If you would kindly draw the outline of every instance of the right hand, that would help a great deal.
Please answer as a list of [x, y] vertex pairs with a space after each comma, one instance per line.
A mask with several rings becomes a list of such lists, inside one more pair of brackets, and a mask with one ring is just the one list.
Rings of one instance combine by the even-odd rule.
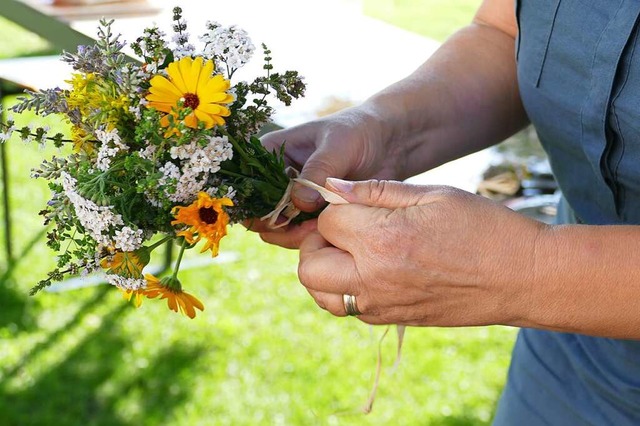
[[[271, 132], [262, 137], [262, 143], [269, 150], [279, 150], [280, 146], [285, 143], [285, 162], [300, 171], [300, 177], [324, 186], [327, 177], [345, 178], [354, 180], [379, 179], [391, 179], [396, 177], [394, 160], [387, 147], [387, 142], [382, 135], [386, 133], [381, 127], [381, 122], [358, 106], [303, 124], [287, 129]], [[311, 220], [298, 225], [292, 225], [274, 230], [267, 228], [265, 224], [255, 220], [250, 229], [257, 231], [266, 242], [289, 248], [297, 248], [308, 233], [315, 230], [316, 220]], [[303, 211], [312, 212], [321, 208], [325, 204], [318, 192], [295, 183], [292, 192], [292, 200], [296, 207]]]

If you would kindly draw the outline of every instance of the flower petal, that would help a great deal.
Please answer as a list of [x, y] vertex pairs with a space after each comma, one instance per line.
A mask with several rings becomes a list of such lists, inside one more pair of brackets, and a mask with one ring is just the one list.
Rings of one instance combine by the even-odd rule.
[[234, 98], [230, 95], [225, 92], [220, 92], [216, 93], [208, 93], [201, 97], [206, 100], [202, 102], [207, 104], [216, 103], [227, 104], [233, 102]]
[[159, 88], [164, 91], [171, 93], [175, 95], [179, 98], [183, 96], [183, 92], [181, 92], [180, 88], [176, 86], [175, 81], [169, 81], [164, 77], [159, 75], [155, 75], [150, 81], [151, 86]]
[[177, 295], [177, 299], [183, 313], [192, 319], [195, 318], [196, 313], [192, 305], [189, 300], [183, 297], [184, 293]]
[[198, 120], [195, 114], [192, 112], [184, 118], [184, 121], [185, 125], [191, 128], [197, 129], [198, 127]]
[[171, 112], [171, 111], [174, 106], [173, 104], [164, 103], [158, 102], [149, 102], [147, 106], [149, 108], [154, 108], [159, 111], [167, 113]]
[[161, 126], [166, 127], [168, 127], [170, 124], [169, 119], [169, 115], [164, 115], [160, 121]]
[[149, 101], [154, 101], [176, 105], [180, 97], [175, 96], [173, 93], [169, 94], [163, 91], [151, 90], [149, 94], [145, 97]]
[[205, 88], [201, 92], [202, 96], [201, 97], [201, 102], [207, 102], [205, 99], [208, 94], [224, 92], [230, 88], [230, 82], [220, 75], [216, 75], [206, 84]]
[[204, 306], [202, 302], [194, 296], [189, 293], [183, 292], [183, 297], [187, 298], [193, 306], [201, 311], [204, 311]]
[[198, 109], [197, 108], [194, 112], [199, 121], [201, 121], [205, 123], [205, 128], [208, 129], [212, 128], [215, 124], [215, 122], [211, 115], [207, 114], [204, 112]]
[[169, 308], [175, 312], [178, 312], [178, 306], [176, 300], [176, 296], [172, 294], [170, 295], [169, 296], [166, 292], [163, 296], [167, 298], [167, 303]]
[[199, 105], [197, 109], [201, 111], [202, 112], [212, 115], [221, 115], [224, 111], [224, 107], [220, 105], [209, 103], [205, 103], [207, 104], [203, 104]]
[[[200, 92], [206, 87], [206, 85], [210, 79], [213, 71], [214, 66], [212, 60], [207, 60], [202, 67], [201, 72], [200, 70], [199, 78], [197, 82], [196, 91], [194, 92], [200, 96]], [[202, 58], [197, 58], [200, 59]]]
[[[172, 81], [181, 93], [180, 94], [181, 97], [188, 92], [182, 73], [180, 63], [182, 60], [179, 62], [171, 62], [167, 68], [167, 71]], [[182, 58], [185, 59], [191, 59], [189, 58]]]
[[135, 307], [138, 308], [141, 306], [143, 299], [143, 293], [139, 291], [137, 291], [135, 295], [134, 304]]

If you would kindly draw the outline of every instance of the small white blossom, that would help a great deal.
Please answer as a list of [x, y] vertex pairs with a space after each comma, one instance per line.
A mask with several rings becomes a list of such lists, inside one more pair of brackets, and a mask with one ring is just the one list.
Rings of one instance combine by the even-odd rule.
[[101, 130], [96, 130], [96, 136], [101, 143], [96, 162], [96, 168], [102, 171], [105, 171], [109, 169], [112, 158], [116, 156], [120, 151], [127, 152], [129, 147], [122, 143], [119, 135], [116, 129], [114, 129], [108, 132]]
[[135, 278], [128, 278], [113, 274], [106, 274], [106, 281], [111, 284], [124, 290], [137, 290], [146, 288], [147, 283], [145, 279]]
[[116, 248], [124, 252], [129, 252], [137, 250], [142, 245], [143, 237], [143, 231], [139, 229], [138, 230], [134, 230], [127, 226], [115, 231], [114, 244]]
[[82, 225], [93, 239], [100, 244], [106, 245], [110, 245], [110, 239], [108, 235], [110, 228], [123, 225], [122, 217], [118, 214], [112, 213], [113, 206], [99, 206], [92, 201], [84, 198], [76, 192], [77, 181], [73, 177], [63, 171], [61, 174], [63, 187], [65, 195], [73, 205], [78, 219]]
[[190, 57], [195, 54], [196, 49], [194, 45], [189, 42], [189, 33], [185, 32], [180, 33], [173, 34], [172, 41], [175, 46], [171, 49], [176, 60], [180, 59], [184, 57]]
[[[250, 60], [255, 50], [254, 46], [246, 31], [236, 26], [224, 27], [215, 22], [208, 22], [207, 25], [209, 31], [199, 38], [205, 44], [204, 53], [209, 57], [216, 58], [216, 61], [225, 63], [230, 70], [234, 70], [242, 67]], [[219, 63], [215, 64], [219, 67]]]
[[0, 132], [0, 143], [6, 142], [12, 135], [16, 128], [15, 125], [13, 125], [8, 127], [7, 127], [4, 132]]
[[136, 106], [129, 106], [128, 110], [129, 110], [130, 114], [131, 112], [139, 121], [142, 117], [142, 113], [141, 112], [140, 105]]
[[157, 150], [157, 146], [156, 145], [148, 144], [143, 150], [139, 151], [138, 155], [142, 158], [148, 160], [152, 160]]
[[227, 192], [226, 197], [232, 200], [234, 200], [237, 192], [232, 186], [229, 186], [227, 190]]
[[164, 174], [160, 181], [160, 185], [167, 185], [173, 180], [177, 181], [174, 193], [165, 191], [165, 196], [173, 202], [188, 202], [194, 199], [205, 187], [210, 175], [219, 171], [221, 162], [232, 158], [233, 153], [231, 145], [226, 136], [220, 137], [210, 136], [208, 140], [208, 145], [203, 147], [196, 141], [169, 149], [172, 159], [180, 161], [180, 167], [171, 162], [166, 162], [159, 170]]

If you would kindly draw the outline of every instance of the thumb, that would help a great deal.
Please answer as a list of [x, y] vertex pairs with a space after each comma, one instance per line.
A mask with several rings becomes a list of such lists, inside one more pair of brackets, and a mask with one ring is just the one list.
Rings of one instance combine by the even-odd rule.
[[443, 187], [437, 186], [429, 186], [408, 184], [396, 181], [380, 180], [354, 181], [349, 181], [333, 178], [327, 178], [325, 187], [335, 193], [341, 196], [350, 203], [391, 209], [407, 207], [427, 204], [433, 200], [433, 196], [436, 191], [440, 191]]
[[[308, 159], [305, 163], [299, 176], [301, 179], [305, 179], [315, 183], [321, 186], [325, 186], [325, 182], [329, 176], [345, 177], [352, 168], [348, 156], [338, 150], [320, 147]], [[295, 182], [292, 192], [292, 198], [295, 206], [304, 211], [316, 211], [326, 203], [317, 191]]]

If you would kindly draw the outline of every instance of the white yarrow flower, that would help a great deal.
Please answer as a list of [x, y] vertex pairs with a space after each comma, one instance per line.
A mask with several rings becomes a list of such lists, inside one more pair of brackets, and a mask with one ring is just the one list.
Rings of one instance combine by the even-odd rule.
[[121, 216], [112, 212], [113, 206], [99, 206], [90, 200], [86, 199], [77, 193], [76, 188], [77, 183], [76, 179], [64, 172], [61, 173], [64, 194], [72, 204], [75, 210], [78, 219], [82, 225], [93, 239], [100, 244], [106, 245], [110, 245], [111, 241], [108, 235], [110, 229], [124, 224]]
[[221, 137], [211, 136], [208, 140], [208, 146], [202, 147], [197, 141], [171, 148], [169, 153], [173, 159], [180, 161], [180, 167], [169, 161], [159, 169], [164, 174], [160, 181], [160, 185], [170, 185], [172, 179], [177, 181], [174, 193], [165, 190], [165, 196], [173, 202], [191, 202], [205, 187], [210, 175], [219, 171], [221, 162], [232, 158], [233, 153], [231, 145], [226, 136]]
[[253, 44], [246, 31], [236, 26], [227, 27], [223, 27], [214, 22], [209, 22], [206, 26], [210, 29], [207, 33], [200, 37], [200, 40], [205, 43], [204, 53], [209, 57], [216, 58], [216, 62], [223, 62], [232, 70], [238, 69], [246, 64], [251, 58], [256, 47]]
[[115, 231], [114, 244], [116, 248], [124, 252], [131, 252], [136, 250], [141, 247], [144, 233], [141, 229], [135, 230], [127, 226], [126, 226], [121, 229]]
[[96, 130], [96, 136], [101, 143], [96, 162], [96, 168], [102, 171], [105, 171], [109, 169], [111, 163], [111, 159], [116, 156], [120, 152], [128, 152], [128, 147], [122, 142], [116, 128], [108, 132], [101, 130]]
[[118, 275], [112, 274], [107, 274], [105, 279], [109, 283], [124, 290], [131, 290], [133, 291], [146, 288], [147, 283], [145, 279], [123, 277]]

